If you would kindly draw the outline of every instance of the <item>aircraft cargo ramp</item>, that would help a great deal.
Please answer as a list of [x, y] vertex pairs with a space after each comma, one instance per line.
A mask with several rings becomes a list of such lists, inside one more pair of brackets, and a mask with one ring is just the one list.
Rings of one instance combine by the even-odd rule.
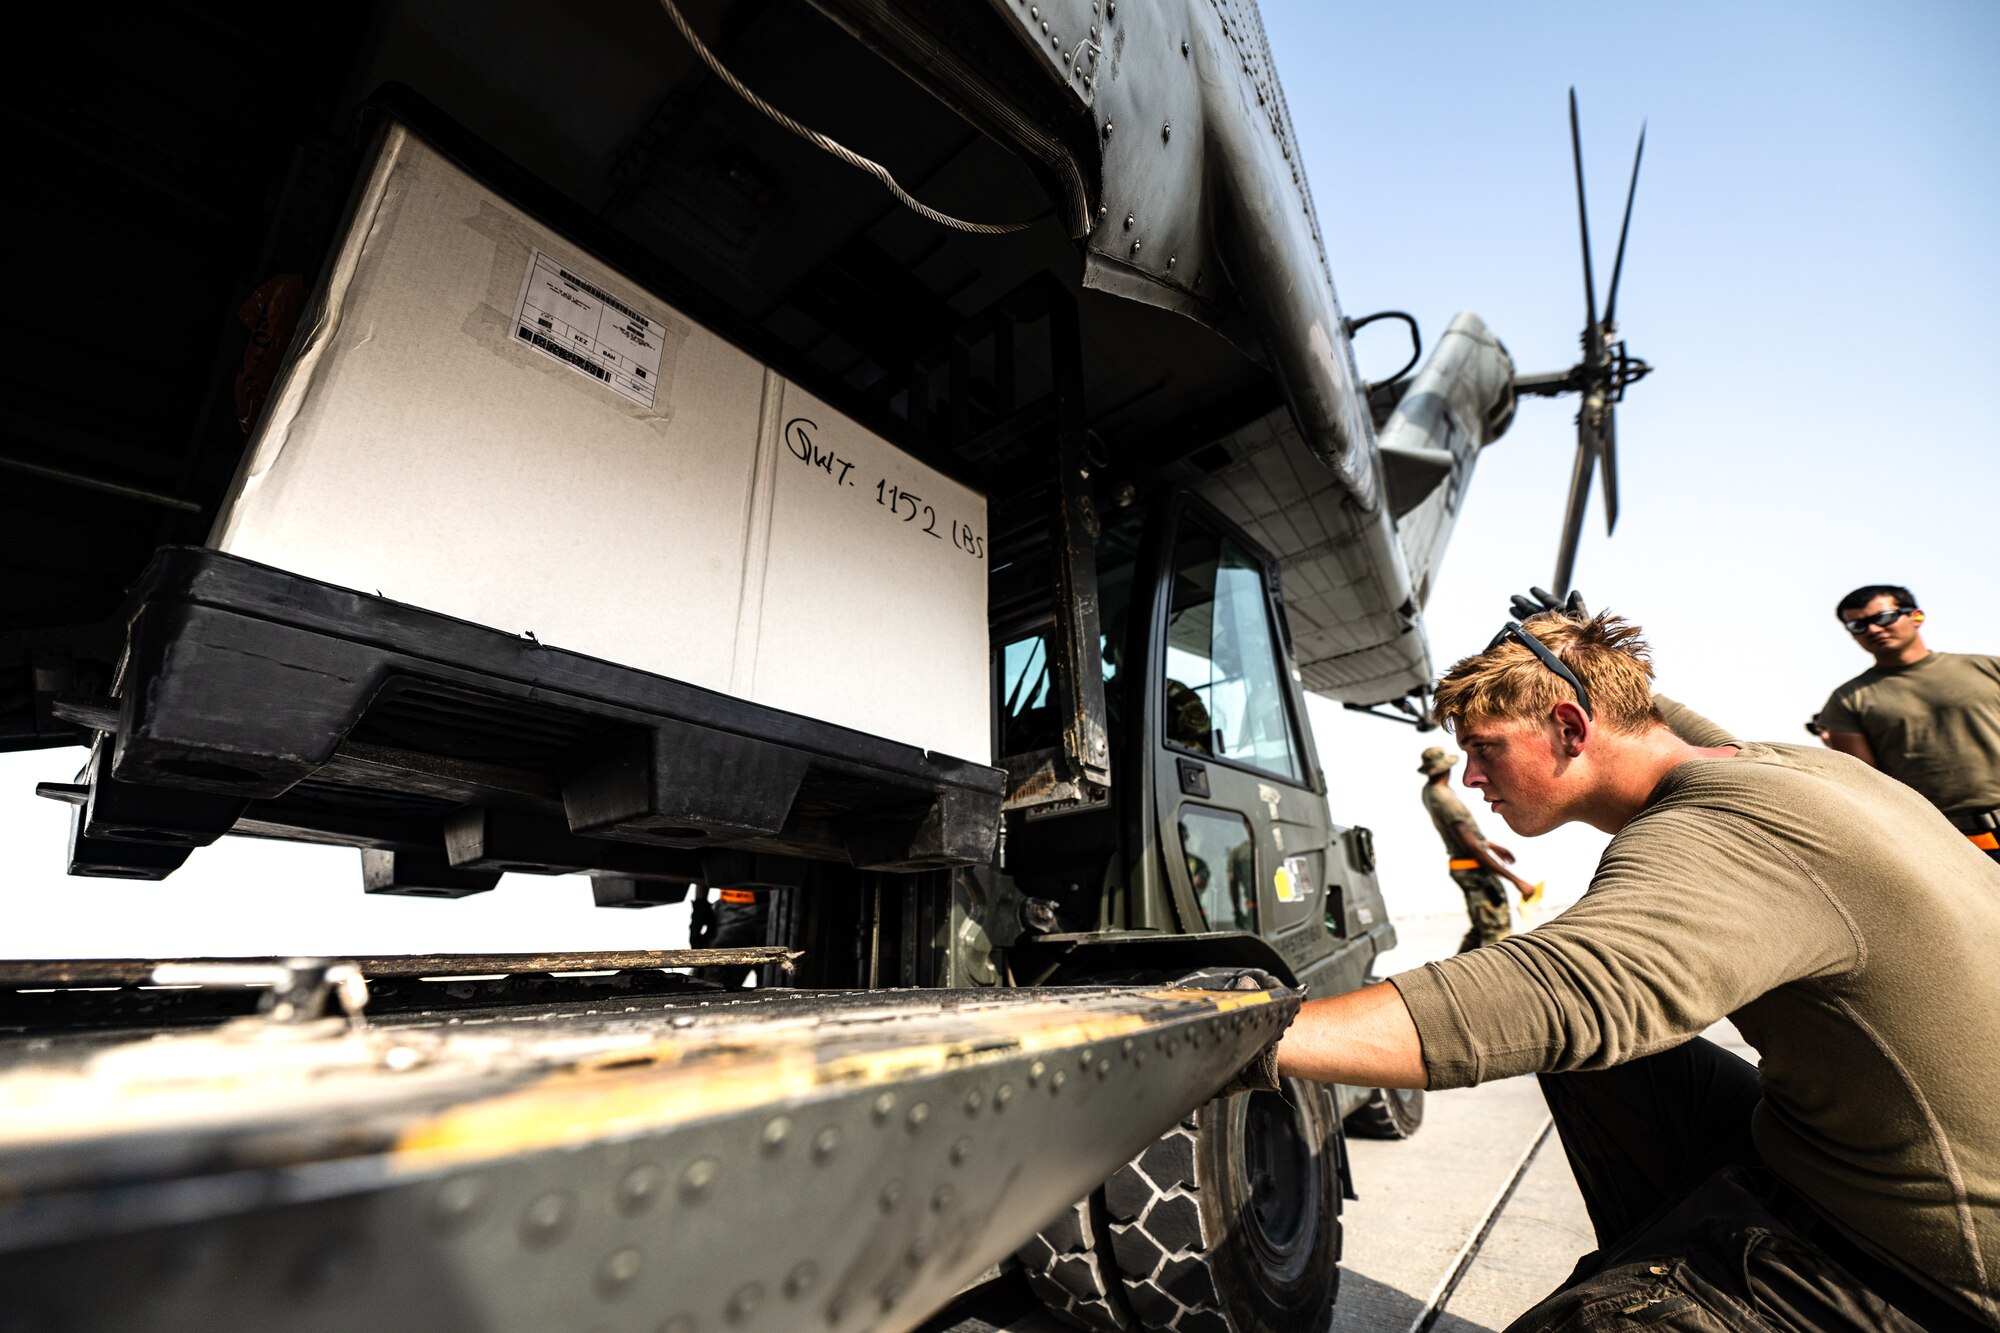
[[339, 1016], [287, 1023], [264, 1017], [149, 1031], [10, 1037], [0, 1042], [0, 1286], [9, 1292], [9, 1327], [80, 1330], [256, 1328], [900, 1330], [914, 1326], [1225, 1082], [1296, 1010], [1297, 993], [1108, 988], [1058, 990], [639, 994], [534, 1005], [418, 1009], [354, 1025]]

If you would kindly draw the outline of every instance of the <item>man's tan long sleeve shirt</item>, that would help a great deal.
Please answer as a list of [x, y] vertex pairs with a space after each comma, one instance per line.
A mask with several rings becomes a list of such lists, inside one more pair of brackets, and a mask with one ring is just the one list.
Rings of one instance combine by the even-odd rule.
[[1431, 1088], [1452, 1088], [1521, 1073], [1601, 1069], [1677, 1045], [1727, 1015], [1760, 1054], [1762, 1095], [1752, 1130], [1766, 1163], [1853, 1241], [2000, 1328], [2000, 869], [1914, 792], [1848, 756], [1807, 747], [1744, 745], [1734, 757], [1689, 761], [1668, 773], [1643, 812], [1613, 838], [1583, 899], [1536, 932], [1392, 977], [1417, 1025]]

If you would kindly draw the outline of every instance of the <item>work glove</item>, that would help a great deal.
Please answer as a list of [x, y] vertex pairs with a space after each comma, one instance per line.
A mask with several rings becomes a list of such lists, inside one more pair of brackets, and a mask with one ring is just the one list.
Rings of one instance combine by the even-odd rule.
[[1553, 594], [1539, 587], [1531, 587], [1527, 595], [1514, 594], [1509, 601], [1513, 619], [1524, 622], [1533, 616], [1555, 612], [1579, 618], [1587, 618], [1589, 614], [1579, 591], [1572, 589], [1566, 599], [1559, 602]]
[[[1200, 969], [1167, 983], [1171, 988], [1256, 991], [1283, 988], [1286, 984], [1283, 979], [1263, 969], [1252, 967]], [[1264, 1047], [1217, 1092], [1217, 1098], [1244, 1092], [1281, 1090], [1277, 1066], [1277, 1043], [1275, 1039]]]

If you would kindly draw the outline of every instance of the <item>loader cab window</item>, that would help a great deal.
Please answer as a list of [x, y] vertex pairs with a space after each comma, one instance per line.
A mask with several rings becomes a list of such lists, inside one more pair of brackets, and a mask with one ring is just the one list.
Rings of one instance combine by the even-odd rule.
[[1302, 780], [1297, 746], [1262, 566], [1241, 546], [1190, 523], [1184, 526], [1176, 547], [1167, 629], [1162, 734], [1170, 746], [1242, 764], [1297, 782]]
[[1052, 682], [1047, 631], [1037, 631], [1006, 644], [1002, 651], [1000, 691], [1000, 742], [997, 754], [1020, 755], [1051, 747], [1059, 739], [1051, 706]]
[[[1008, 640], [999, 652], [998, 719], [997, 756], [1019, 756], [1062, 744], [1049, 651], [1053, 616], [1044, 616], [1043, 623]], [[1143, 514], [1128, 514], [1105, 526], [1096, 547], [1100, 628], [1098, 650], [1106, 693], [1108, 729], [1115, 735], [1120, 731], [1123, 700], [1121, 663]]]
[[1183, 808], [1179, 821], [1180, 840], [1194, 891], [1209, 930], [1257, 930], [1258, 921], [1257, 884], [1255, 846], [1248, 822], [1241, 814], [1192, 805]]

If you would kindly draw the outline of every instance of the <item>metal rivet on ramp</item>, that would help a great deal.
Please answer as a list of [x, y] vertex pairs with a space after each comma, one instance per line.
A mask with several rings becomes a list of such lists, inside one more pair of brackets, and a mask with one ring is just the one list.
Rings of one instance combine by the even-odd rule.
[[608, 1299], [621, 1296], [628, 1290], [639, 1275], [642, 1267], [642, 1254], [637, 1248], [627, 1247], [614, 1252], [604, 1263], [597, 1276], [597, 1288], [600, 1294]]
[[519, 1231], [523, 1243], [533, 1248], [543, 1248], [558, 1242], [567, 1230], [574, 1208], [573, 1197], [566, 1191], [558, 1190], [541, 1195], [530, 1203], [522, 1216]]
[[682, 1177], [681, 1192], [683, 1199], [690, 1203], [697, 1202], [705, 1196], [719, 1173], [719, 1167], [713, 1159], [701, 1158], [690, 1164]]
[[764, 1295], [762, 1287], [755, 1283], [750, 1283], [738, 1290], [731, 1298], [724, 1312], [725, 1318], [731, 1323], [740, 1323], [754, 1314], [761, 1306]]
[[430, 1219], [434, 1229], [447, 1234], [459, 1232], [469, 1227], [483, 1211], [487, 1192], [482, 1181], [475, 1176], [458, 1176], [444, 1181], [434, 1195], [430, 1211]]
[[624, 1176], [617, 1189], [617, 1205], [621, 1212], [631, 1216], [640, 1213], [653, 1206], [663, 1182], [664, 1174], [657, 1165], [646, 1163], [635, 1167]]

